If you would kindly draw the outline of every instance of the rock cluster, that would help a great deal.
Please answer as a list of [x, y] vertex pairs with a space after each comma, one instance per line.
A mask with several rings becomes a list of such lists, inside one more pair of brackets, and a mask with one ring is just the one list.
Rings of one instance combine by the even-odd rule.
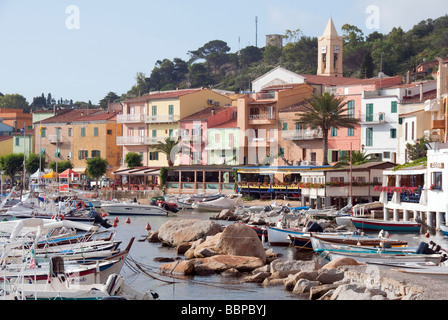
[[[333, 261], [323, 266], [319, 265], [317, 261], [285, 260], [279, 258], [271, 249], [265, 250], [255, 231], [240, 222], [228, 226], [223, 230], [219, 229], [213, 222], [197, 220], [189, 220], [173, 219], [161, 226], [159, 231], [150, 233], [151, 242], [155, 239], [176, 248], [178, 255], [184, 255], [185, 259], [165, 263], [160, 266], [160, 272], [167, 274], [186, 276], [219, 274], [224, 277], [237, 277], [243, 282], [259, 283], [264, 286], [282, 285], [286, 290], [313, 300], [373, 300], [412, 299], [416, 296], [404, 290], [401, 286], [382, 281], [377, 274], [371, 277], [365, 269], [357, 272], [347, 272], [347, 268], [354, 267], [362, 267], [354, 260], [346, 258]], [[388, 283], [384, 287], [380, 283]]]

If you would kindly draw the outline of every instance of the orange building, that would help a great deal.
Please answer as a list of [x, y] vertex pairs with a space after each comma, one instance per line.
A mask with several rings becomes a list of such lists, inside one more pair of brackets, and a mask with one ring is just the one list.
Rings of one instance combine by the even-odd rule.
[[2, 118], [4, 123], [14, 128], [14, 131], [18, 131], [23, 128], [24, 124], [26, 130], [32, 129], [33, 124], [32, 115], [33, 114], [24, 113], [22, 109], [3, 108], [1, 109], [0, 110], [0, 118]]

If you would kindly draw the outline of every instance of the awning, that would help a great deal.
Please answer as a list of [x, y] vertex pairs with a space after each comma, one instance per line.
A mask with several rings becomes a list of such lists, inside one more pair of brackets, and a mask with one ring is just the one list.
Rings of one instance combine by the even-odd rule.
[[74, 171], [79, 174], [85, 174], [86, 172], [86, 167], [76, 167], [72, 169]]
[[58, 177], [58, 174], [56, 172], [52, 171], [52, 172], [45, 174], [43, 177], [47, 179], [56, 178]]
[[114, 175], [129, 175], [133, 176], [154, 175], [159, 175], [160, 173], [160, 167], [135, 167], [137, 168], [132, 168], [120, 169], [113, 172]]

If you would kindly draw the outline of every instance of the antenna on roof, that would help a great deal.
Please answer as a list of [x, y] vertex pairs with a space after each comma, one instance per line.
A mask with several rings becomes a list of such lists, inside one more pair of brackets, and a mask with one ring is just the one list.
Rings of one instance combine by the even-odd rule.
[[258, 38], [258, 16], [256, 16], [255, 19], [256, 31], [255, 42], [255, 46], [258, 47], [258, 40], [257, 42]]

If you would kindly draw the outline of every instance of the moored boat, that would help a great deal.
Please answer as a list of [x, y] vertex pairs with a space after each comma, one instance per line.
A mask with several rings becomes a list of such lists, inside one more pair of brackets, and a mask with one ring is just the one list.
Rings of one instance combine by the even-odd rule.
[[330, 260], [334, 260], [340, 258], [350, 258], [357, 261], [359, 263], [399, 263], [419, 263], [430, 262], [439, 265], [442, 260], [442, 255], [438, 254], [410, 254], [402, 253], [398, 254], [390, 253], [382, 254], [384, 253], [362, 253], [340, 252], [335, 252], [325, 251], [321, 254]]
[[355, 228], [363, 230], [375, 230], [377, 231], [382, 230], [392, 232], [419, 232], [421, 228], [421, 224], [417, 222], [409, 221], [388, 221], [384, 220], [370, 219], [351, 217], [351, 220]]
[[103, 203], [100, 208], [110, 215], [138, 215], [159, 216], [168, 216], [168, 211], [161, 206], [155, 205], [146, 205], [140, 204], [136, 202], [112, 202], [108, 203]]

